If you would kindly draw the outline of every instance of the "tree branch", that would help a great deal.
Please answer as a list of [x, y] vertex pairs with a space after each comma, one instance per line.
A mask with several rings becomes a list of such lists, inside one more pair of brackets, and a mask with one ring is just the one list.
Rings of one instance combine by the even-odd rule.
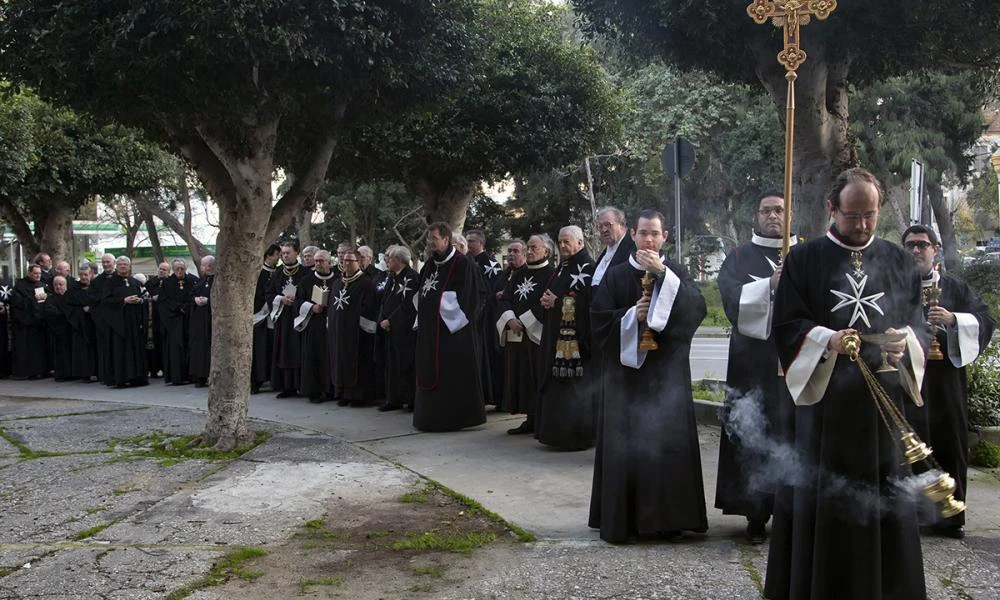
[[172, 230], [184, 239], [187, 244], [192, 255], [192, 258], [197, 264], [204, 256], [212, 254], [211, 250], [201, 242], [195, 238], [192, 232], [186, 229], [179, 219], [157, 203], [144, 198], [137, 198], [136, 202], [140, 209], [158, 218]]
[[23, 216], [18, 212], [9, 198], [5, 196], [0, 196], [0, 212], [9, 223], [27, 255], [32, 255], [37, 254], [40, 250], [40, 245]]
[[265, 236], [265, 240], [273, 240], [287, 227], [301, 210], [305, 202], [315, 191], [325, 178], [333, 152], [337, 143], [337, 138], [331, 132], [318, 147], [308, 168], [305, 173], [297, 175], [290, 187], [272, 208], [271, 214]]

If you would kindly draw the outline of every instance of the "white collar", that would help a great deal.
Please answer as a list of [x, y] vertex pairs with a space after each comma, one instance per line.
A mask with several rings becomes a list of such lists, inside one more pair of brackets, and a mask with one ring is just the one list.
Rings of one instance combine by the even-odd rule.
[[548, 259], [547, 259], [537, 264], [533, 265], [526, 263], [525, 265], [528, 270], [534, 270], [543, 268], [549, 265]]
[[262, 265], [262, 269], [267, 272], [272, 273], [276, 270], [276, 266], [274, 267], [270, 267], [265, 263], [263, 264]]
[[628, 235], [627, 231], [619, 240], [612, 245], [607, 247], [605, 255], [605, 260], [611, 260], [611, 258], [627, 235]]
[[451, 250], [447, 256], [443, 260], [439, 261], [435, 260], [434, 261], [437, 266], [441, 266], [451, 260], [454, 256], [456, 252], [456, 248], [452, 245]]
[[324, 281], [328, 280], [334, 276], [334, 273], [331, 269], [331, 272], [327, 275], [323, 275], [317, 271], [314, 271], [315, 276], [319, 279]]
[[941, 276], [937, 270], [931, 269], [931, 277], [926, 279], [922, 278], [921, 283], [922, 287], [929, 287], [940, 282]]
[[827, 238], [839, 246], [848, 250], [855, 251], [859, 251], [867, 248], [875, 241], [876, 237], [873, 235], [868, 241], [868, 242], [861, 246], [851, 246], [843, 242], [833, 235], [832, 231], [828, 230], [826, 234]]
[[[771, 248], [781, 248], [783, 245], [783, 238], [771, 238], [763, 236], [754, 231], [752, 235], [752, 242], [754, 245]], [[789, 246], [793, 246], [797, 244], [797, 240], [795, 236], [790, 236], [789, 241]]]

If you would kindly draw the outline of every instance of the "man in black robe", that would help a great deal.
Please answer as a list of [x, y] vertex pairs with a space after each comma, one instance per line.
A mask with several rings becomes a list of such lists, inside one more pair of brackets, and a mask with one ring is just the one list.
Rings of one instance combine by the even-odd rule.
[[0, 277], [0, 379], [9, 377], [11, 374], [11, 365], [10, 312], [10, 300], [13, 289], [13, 285], [9, 278]]
[[163, 369], [163, 334], [157, 302], [159, 292], [163, 282], [171, 275], [170, 264], [162, 261], [158, 266], [157, 274], [148, 280], [145, 286], [150, 296], [148, 304], [150, 315], [152, 338], [152, 347], [148, 349], [147, 356], [150, 372], [150, 378], [155, 378], [160, 376]]
[[187, 264], [183, 259], [177, 258], [172, 261], [173, 275], [162, 281], [159, 288], [157, 306], [160, 316], [163, 345], [163, 376], [165, 385], [183, 385], [189, 382], [189, 346], [191, 298], [198, 281], [198, 277], [186, 272]]
[[294, 326], [301, 340], [301, 359], [299, 391], [313, 403], [320, 403], [332, 399], [330, 392], [331, 384], [326, 316], [331, 286], [333, 280], [332, 261], [329, 252], [319, 249], [313, 256], [314, 269], [305, 275], [296, 287], [295, 303], [289, 308], [295, 310]]
[[[638, 251], [627, 262], [610, 268], [592, 300], [591, 315], [594, 341], [603, 344], [603, 409], [599, 421], [589, 525], [600, 530], [601, 539], [615, 544], [637, 539], [676, 538], [683, 531], [706, 532], [707, 521], [698, 438], [692, 398], [689, 356], [691, 341], [707, 310], [699, 289], [682, 266], [663, 259], [659, 253], [666, 239], [663, 216], [653, 209], [640, 212], [632, 235]], [[659, 349], [644, 351], [639, 342], [647, 330]], [[651, 293], [645, 294], [641, 281], [649, 272]]]
[[[526, 420], [519, 426], [508, 430], [508, 435], [534, 433], [538, 385], [539, 351], [544, 329], [544, 310], [540, 302], [541, 297], [552, 279], [554, 270], [550, 263], [545, 241], [538, 235], [533, 235], [524, 246], [524, 263], [513, 271], [498, 302], [500, 314], [495, 325], [504, 353], [504, 386], [503, 409], [512, 414], [526, 414]], [[507, 247], [512, 253], [518, 242], [514, 241]]]
[[48, 352], [49, 343], [44, 326], [45, 313], [43, 304], [52, 291], [46, 287], [41, 278], [41, 267], [35, 263], [28, 267], [25, 277], [17, 280], [10, 298], [10, 311], [12, 342], [12, 376], [16, 379], [39, 379], [47, 376], [49, 371], [48, 365], [49, 361]]
[[342, 277], [335, 280], [331, 288], [327, 319], [330, 350], [330, 361], [329, 366], [334, 393], [340, 406], [366, 406], [374, 400], [374, 337], [378, 307], [375, 303], [375, 284], [361, 268], [357, 250], [350, 248], [344, 252], [342, 262]]
[[41, 280], [50, 291], [51, 289], [52, 280], [55, 275], [53, 269], [53, 263], [50, 255], [41, 251], [40, 253], [36, 254], [32, 262], [40, 267], [41, 271]]
[[280, 257], [281, 249], [277, 244], [270, 244], [264, 254], [262, 266], [255, 286], [254, 301], [252, 356], [251, 371], [251, 394], [259, 393], [261, 386], [270, 379], [272, 368], [273, 334], [274, 324], [270, 318], [271, 308], [267, 293], [270, 280], [275, 271], [276, 265]]
[[[913, 225], [904, 232], [902, 238], [904, 249], [912, 255], [921, 274], [928, 322], [933, 324], [935, 336], [939, 343], [943, 359], [927, 359], [922, 389], [923, 407], [907, 404], [907, 417], [923, 441], [933, 448], [933, 456], [941, 468], [956, 480], [955, 500], [966, 500], [968, 456], [968, 394], [965, 366], [973, 362], [990, 342], [996, 324], [987, 306], [965, 282], [934, 270], [934, 256], [942, 248], [934, 231], [924, 225]], [[959, 514], [935, 523], [933, 529], [936, 533], [958, 539], [964, 538], [965, 511]], [[938, 295], [935, 307], [928, 301], [931, 295]]]
[[[361, 268], [371, 279], [375, 287], [375, 298], [376, 314], [382, 303], [388, 283], [388, 273], [375, 266], [373, 250], [367, 246], [360, 246], [357, 250]], [[385, 401], [385, 382], [384, 377], [385, 371], [382, 332], [380, 328], [376, 327], [375, 334], [375, 342], [372, 359], [374, 363], [374, 387], [375, 401]]]
[[715, 506], [727, 514], [741, 515], [747, 518], [747, 539], [756, 545], [766, 540], [766, 524], [771, 515], [774, 501], [773, 486], [767, 479], [767, 443], [762, 439], [783, 439], [792, 417], [792, 403], [784, 391], [784, 382], [779, 378], [777, 352], [770, 332], [773, 293], [780, 276], [780, 251], [783, 242], [784, 220], [784, 201], [780, 193], [766, 192], [758, 201], [756, 226], [751, 241], [731, 251], [721, 267], [718, 282], [724, 310], [733, 327], [729, 343], [726, 396], [723, 412], [723, 433], [720, 444]]
[[115, 272], [115, 258], [112, 254], [104, 253], [101, 259], [102, 272], [93, 277], [90, 285], [91, 309], [90, 313], [95, 326], [95, 341], [97, 352], [98, 381], [104, 381], [110, 352], [110, 327], [107, 313], [108, 307], [102, 303], [103, 291], [105, 286], [109, 283]]
[[148, 368], [146, 362], [145, 350], [147, 335], [146, 329], [147, 325], [144, 290], [139, 282], [131, 276], [131, 260], [122, 255], [115, 261], [115, 273], [103, 288], [102, 304], [106, 307], [109, 327], [109, 358], [104, 381], [106, 385], [118, 388], [143, 386], [148, 384]]
[[468, 246], [468, 255], [482, 270], [485, 288], [488, 292], [486, 304], [481, 312], [482, 317], [477, 324], [483, 344], [481, 363], [481, 378], [483, 386], [484, 403], [498, 407], [502, 405], [503, 378], [503, 361], [494, 329], [494, 324], [499, 315], [496, 309], [497, 299], [492, 291], [495, 283], [503, 268], [485, 249], [486, 244], [485, 233], [478, 229], [470, 229], [465, 234]]
[[591, 281], [592, 286], [599, 286], [604, 275], [610, 267], [626, 262], [635, 251], [635, 242], [628, 234], [628, 226], [624, 212], [617, 208], [608, 206], [599, 210], [597, 216], [597, 227], [601, 243], [606, 247], [597, 258], [593, 277]]
[[590, 303], [592, 290], [590, 283], [593, 274], [594, 262], [586, 248], [582, 230], [576, 225], [561, 228], [558, 239], [560, 262], [556, 275], [541, 298], [541, 304], [545, 310], [539, 373], [540, 383], [535, 436], [541, 443], [567, 450], [581, 450], [593, 446], [596, 434], [595, 385], [599, 384], [599, 372], [590, 361], [591, 351]]
[[68, 320], [71, 327], [71, 376], [80, 379], [85, 383], [93, 383], [97, 375], [97, 360], [94, 324], [90, 314], [91, 310], [90, 289], [92, 274], [89, 264], [84, 264], [79, 270], [78, 284], [67, 292], [66, 302], [69, 308]]
[[394, 245], [386, 251], [389, 283], [380, 310], [378, 320], [383, 342], [381, 350], [384, 355], [386, 400], [378, 409], [383, 412], [413, 406], [415, 390], [414, 372], [415, 335], [413, 328], [416, 313], [413, 303], [413, 298], [417, 291], [418, 273], [410, 267], [411, 255], [407, 247]]
[[874, 373], [882, 362], [881, 351], [899, 371], [876, 376], [893, 403], [902, 411], [904, 402], [920, 402], [919, 388], [924, 362], [923, 350], [915, 334], [923, 325], [920, 304], [920, 277], [913, 261], [899, 246], [874, 237], [882, 193], [877, 179], [862, 168], [841, 172], [827, 197], [827, 207], [834, 223], [825, 236], [797, 245], [784, 260], [775, 298], [773, 332], [787, 387], [795, 404], [794, 461], [780, 461], [776, 455], [773, 470], [786, 475], [788, 485], [777, 488], [764, 595], [773, 600], [789, 598], [875, 600], [888, 598], [917, 599], [926, 597], [915, 497], [903, 482], [911, 473], [900, 450], [899, 434], [887, 430], [858, 365], [847, 356], [842, 338], [848, 333], [906, 332], [906, 339], [879, 345], [862, 340], [859, 356]]
[[211, 288], [214, 281], [214, 272], [215, 256], [208, 255], [201, 259], [201, 275], [191, 293], [191, 300], [189, 322], [190, 331], [188, 340], [189, 348], [189, 374], [197, 389], [207, 385], [211, 370], [212, 313], [211, 300]]
[[73, 379], [72, 372], [72, 328], [69, 321], [70, 307], [67, 302], [68, 283], [64, 276], [56, 274], [52, 280], [52, 293], [47, 296], [43, 305], [54, 380], [59, 382]]
[[430, 258], [421, 270], [417, 293], [414, 297], [417, 304], [417, 331], [415, 363], [416, 389], [413, 426], [420, 431], [451, 431], [482, 424], [486, 420], [479, 366], [481, 344], [475, 327], [470, 325], [478, 318], [484, 299], [482, 278], [475, 263], [451, 246], [451, 230], [449, 224], [438, 222], [429, 226], [426, 236]]
[[267, 296], [271, 310], [270, 317], [274, 325], [274, 343], [272, 352], [273, 360], [270, 380], [272, 391], [277, 391], [277, 398], [297, 397], [300, 380], [301, 358], [301, 339], [294, 327], [295, 312], [293, 307], [298, 284], [308, 272], [298, 261], [298, 252], [296, 242], [288, 240], [281, 244], [281, 267], [277, 269], [270, 279]]

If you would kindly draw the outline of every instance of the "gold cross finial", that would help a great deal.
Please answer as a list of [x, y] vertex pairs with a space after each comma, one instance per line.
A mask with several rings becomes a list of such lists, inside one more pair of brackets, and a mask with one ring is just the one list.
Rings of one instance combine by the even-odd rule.
[[754, 0], [747, 8], [747, 12], [752, 19], [759, 24], [763, 24], [770, 18], [775, 26], [784, 28], [784, 49], [777, 56], [779, 62], [790, 72], [794, 72], [807, 58], [806, 52], [800, 48], [799, 33], [800, 26], [808, 24], [812, 15], [821, 20], [826, 19], [837, 6], [836, 0]]

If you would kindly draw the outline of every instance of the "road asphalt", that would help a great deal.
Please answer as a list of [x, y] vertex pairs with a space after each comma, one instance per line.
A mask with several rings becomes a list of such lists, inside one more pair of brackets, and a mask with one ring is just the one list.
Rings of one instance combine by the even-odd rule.
[[[430, 434], [414, 431], [409, 413], [310, 404], [303, 398], [278, 399], [268, 392], [254, 395], [249, 406], [254, 429], [270, 431], [272, 439], [220, 470], [217, 463], [188, 459], [166, 467], [155, 461], [134, 460], [131, 454], [157, 430], [169, 435], [195, 434], [203, 428], [207, 391], [189, 386], [164, 386], [161, 379], [144, 388], [117, 390], [71, 382], [0, 380], [0, 598], [158, 598], [204, 575], [228, 547], [280, 545], [304, 521], [321, 516], [326, 497], [373, 500], [396, 496], [426, 477], [465, 495], [538, 537], [538, 542], [514, 546], [495, 571], [455, 589], [422, 596], [442, 598], [760, 598], [759, 577], [765, 572], [767, 546], [749, 546], [741, 540], [745, 522], [712, 508], [720, 429], [703, 425], [699, 427], [710, 532], [672, 544], [607, 545], [586, 525], [594, 451], [565, 452], [546, 449], [528, 436], [509, 436], [505, 430], [520, 423], [523, 417], [491, 412], [486, 425], [459, 432]], [[1000, 598], [1000, 482], [996, 472], [971, 470], [967, 534], [964, 540], [924, 537], [925, 577], [931, 598]], [[209, 588], [191, 598], [217, 598]]]

